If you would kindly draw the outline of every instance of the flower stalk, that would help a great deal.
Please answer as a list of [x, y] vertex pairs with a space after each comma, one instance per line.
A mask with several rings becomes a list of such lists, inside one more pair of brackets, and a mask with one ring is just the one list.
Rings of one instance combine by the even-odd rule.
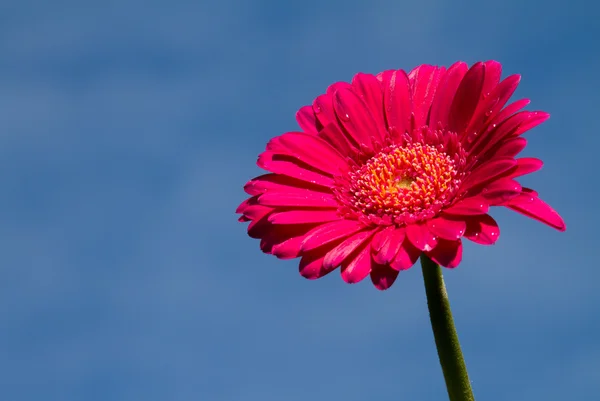
[[471, 386], [452, 315], [448, 296], [446, 290], [440, 266], [434, 262], [424, 254], [421, 254], [421, 261], [428, 307], [437, 350], [445, 381], [450, 401], [474, 401]]

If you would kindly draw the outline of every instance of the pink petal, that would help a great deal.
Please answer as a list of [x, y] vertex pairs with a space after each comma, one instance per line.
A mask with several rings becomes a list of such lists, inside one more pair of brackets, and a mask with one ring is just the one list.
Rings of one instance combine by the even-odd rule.
[[454, 215], [472, 215], [485, 214], [489, 210], [489, 206], [487, 202], [483, 197], [479, 196], [474, 197], [466, 198], [457, 202], [449, 208], [443, 210], [443, 214]]
[[494, 219], [487, 214], [476, 216], [471, 216], [467, 218], [467, 228], [464, 237], [476, 243], [483, 245], [492, 245], [498, 240], [500, 233], [499, 227]]
[[468, 70], [467, 64], [463, 62], [457, 62], [448, 69], [442, 78], [439, 85], [432, 104], [430, 114], [429, 125], [435, 127], [439, 121], [442, 125], [447, 127], [450, 108], [456, 93], [458, 87]]
[[410, 89], [410, 83], [405, 71], [401, 70], [391, 70], [383, 73], [382, 78], [382, 84], [384, 91], [384, 107], [388, 130], [393, 130], [401, 135], [412, 130], [411, 116], [412, 110], [412, 103]]
[[462, 183], [458, 192], [467, 192], [472, 188], [495, 179], [515, 167], [517, 163], [513, 158], [498, 158], [487, 162], [475, 168]]
[[454, 240], [458, 239], [464, 235], [466, 228], [466, 224], [464, 220], [457, 220], [449, 219], [443, 216], [438, 217], [427, 221], [427, 226], [430, 232], [434, 235], [438, 237], [443, 239]]
[[[520, 75], [514, 75], [507, 78], [494, 88], [485, 99], [480, 102], [474, 115], [466, 130], [467, 138], [466, 140], [468, 149], [474, 147], [477, 142], [483, 139], [481, 132], [483, 127], [487, 121], [493, 120], [508, 100], [517, 87], [520, 80]], [[487, 81], [487, 73], [486, 78]]]
[[280, 174], [303, 181], [331, 188], [334, 184], [334, 182], [332, 178], [319, 172], [310, 170], [310, 167], [299, 161], [292, 158], [273, 154], [272, 152], [266, 151], [261, 154], [258, 159], [257, 165], [262, 168], [273, 173]]
[[417, 128], [427, 124], [427, 119], [436, 91], [446, 68], [440, 68], [430, 65], [420, 65], [409, 73], [409, 77], [412, 89], [412, 97], [415, 116], [415, 127]]
[[274, 225], [270, 231], [262, 238], [261, 245], [263, 252], [272, 254], [281, 259], [289, 259], [298, 257], [301, 254], [300, 245], [303, 240], [309, 231], [314, 228], [315, 224], [296, 224], [292, 225]]
[[270, 215], [269, 220], [272, 224], [293, 224], [318, 223], [339, 220], [340, 218], [336, 210], [293, 210], [289, 211], [274, 212]]
[[273, 208], [258, 204], [258, 196], [254, 196], [247, 199], [238, 206], [236, 213], [241, 213], [250, 220], [254, 220], [261, 217], [265, 214], [273, 210]]
[[268, 192], [261, 195], [258, 200], [261, 205], [270, 206], [282, 206], [305, 207], [333, 208], [337, 209], [339, 203], [333, 195], [309, 190], [304, 191], [276, 192]]
[[332, 84], [327, 88], [326, 93], [329, 95], [334, 96], [335, 94], [338, 90], [347, 89], [351, 89], [351, 84], [347, 82], [340, 81]]
[[547, 204], [536, 196], [532, 196], [526, 201], [519, 199], [519, 204], [513, 204], [517, 198], [510, 203], [507, 207], [517, 212], [546, 224], [560, 231], [566, 231], [566, 226], [561, 216]]
[[460, 239], [452, 241], [440, 239], [438, 245], [432, 250], [425, 253], [431, 260], [440, 265], [449, 268], [454, 268], [458, 266], [462, 259], [462, 243]]
[[493, 103], [487, 111], [486, 109], [488, 120], [493, 120], [501, 111], [504, 106], [508, 101], [513, 94], [520, 83], [521, 77], [519, 74], [514, 74], [504, 79], [495, 89], [492, 94], [490, 92], [490, 98], [492, 99]]
[[243, 213], [245, 209], [254, 204], [257, 204], [257, 198], [259, 197], [254, 196], [244, 200], [236, 209], [235, 213], [238, 214]]
[[518, 196], [522, 191], [521, 185], [516, 181], [509, 177], [504, 177], [490, 183], [481, 191], [481, 195], [485, 198], [490, 205], [500, 205]]
[[273, 226], [268, 220], [272, 212], [270, 211], [257, 218], [253, 219], [250, 223], [247, 228], [248, 235], [252, 238], [259, 239], [263, 238], [266, 235], [273, 229]]
[[512, 115], [528, 105], [531, 101], [528, 99], [520, 99], [510, 104], [500, 111], [497, 116], [493, 117], [493, 122], [500, 123]]
[[383, 93], [380, 82], [378, 81], [376, 77], [370, 74], [359, 73], [354, 76], [352, 83], [354, 90], [362, 99], [369, 110], [375, 122], [377, 130], [373, 130], [378, 134], [376, 137], [377, 141], [383, 142], [386, 136], [384, 112]]
[[336, 92], [334, 106], [336, 114], [345, 130], [356, 144], [362, 148], [363, 146], [369, 149], [373, 149], [372, 136], [376, 135], [378, 128], [373, 117], [364, 102], [355, 92], [350, 89], [341, 89]]
[[330, 124], [338, 124], [333, 105], [333, 98], [332, 94], [324, 94], [319, 96], [314, 100], [312, 105], [315, 116], [320, 125], [324, 127]]
[[490, 124], [486, 130], [481, 136], [477, 144], [472, 147], [470, 151], [470, 156], [477, 156], [486, 154], [487, 152], [497, 144], [513, 135], [518, 126], [530, 118], [530, 112], [526, 111], [522, 111], [509, 117], [505, 120], [497, 124]]
[[411, 224], [406, 227], [406, 235], [407, 237], [415, 247], [422, 251], [429, 250], [433, 249], [437, 244], [437, 240], [435, 236], [431, 233], [425, 224]]
[[462, 80], [457, 90], [450, 109], [448, 127], [450, 131], [460, 133], [467, 127], [479, 102], [485, 78], [485, 67], [483, 63], [478, 62], [469, 69]]
[[513, 158], [525, 148], [527, 143], [526, 139], [522, 137], [517, 137], [513, 138], [510, 138], [499, 144], [497, 146], [495, 150], [493, 149], [489, 152], [496, 158]]
[[543, 161], [536, 158], [527, 157], [525, 158], [521, 158], [516, 160], [517, 162], [517, 166], [516, 170], [511, 173], [512, 178], [518, 177], [538, 171], [543, 165]]
[[341, 128], [336, 124], [332, 124], [334, 123], [328, 125], [321, 130], [318, 135], [333, 147], [342, 155], [345, 157], [350, 157], [354, 158], [355, 155], [358, 154], [358, 149], [341, 130]]
[[299, 257], [301, 255], [300, 248], [300, 244], [304, 238], [303, 236], [298, 236], [285, 241], [279, 244], [273, 246], [271, 253], [275, 256], [280, 259], [291, 259]]
[[361, 231], [349, 237], [337, 246], [326, 255], [324, 262], [324, 267], [337, 267], [358, 248], [362, 244], [373, 235], [373, 231]]
[[395, 270], [406, 270], [413, 266], [421, 255], [422, 251], [415, 247], [408, 238], [406, 238], [393, 261], [390, 264], [390, 268], [391, 267]]
[[361, 281], [368, 276], [371, 271], [371, 262], [372, 264], [370, 249], [370, 247], [367, 243], [354, 258], [349, 258], [342, 262], [341, 273], [342, 278], [345, 282], [350, 284], [357, 283]]
[[378, 253], [384, 244], [388, 239], [391, 234], [396, 228], [395, 226], [388, 226], [383, 229], [376, 232], [371, 242], [373, 253]]
[[300, 128], [305, 132], [309, 134], [317, 134], [318, 130], [318, 126], [316, 118], [312, 106], [303, 106], [296, 114], [296, 119], [298, 123]]
[[391, 287], [391, 286], [395, 281], [400, 271], [395, 270], [387, 265], [381, 265], [373, 264], [371, 267], [371, 271], [370, 276], [373, 283], [376, 288], [380, 290], [385, 290]]
[[483, 94], [486, 94], [492, 91], [498, 84], [500, 80], [502, 71], [502, 67], [500, 63], [494, 60], [489, 60], [484, 62], [485, 68], [485, 79], [482, 91]]
[[267, 150], [277, 154], [289, 156], [297, 159], [325, 173], [336, 175], [346, 167], [347, 163], [340, 153], [326, 141], [319, 136], [303, 133], [289, 132], [272, 139], [267, 146]]
[[516, 136], [520, 135], [530, 130], [550, 118], [550, 114], [542, 111], [534, 111], [529, 114], [529, 118], [521, 124], [518, 127], [512, 135]]
[[322, 245], [330, 243], [334, 241], [346, 238], [365, 227], [363, 224], [353, 220], [339, 220], [321, 225], [309, 232], [301, 245], [301, 250], [305, 252], [321, 247]]
[[324, 258], [327, 253], [330, 249], [328, 248], [319, 248], [319, 249], [303, 254], [299, 264], [299, 271], [302, 276], [308, 279], [314, 280], [322, 277], [334, 270], [337, 267], [329, 268], [325, 268], [323, 265]]
[[331, 194], [331, 188], [314, 184], [308, 182], [295, 179], [289, 176], [278, 174], [269, 173], [254, 178], [246, 183], [243, 190], [250, 195], [259, 195], [268, 191], [281, 192], [296, 192], [309, 191], [318, 192], [326, 194]]
[[381, 245], [377, 251], [373, 253], [373, 258], [376, 263], [381, 264], [387, 264], [391, 262], [394, 258], [400, 248], [405, 237], [405, 229], [402, 227], [385, 232], [386, 236], [381, 243]]

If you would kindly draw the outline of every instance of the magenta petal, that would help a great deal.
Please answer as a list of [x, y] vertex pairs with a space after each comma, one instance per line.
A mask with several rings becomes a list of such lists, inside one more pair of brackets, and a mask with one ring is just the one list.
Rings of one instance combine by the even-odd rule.
[[258, 166], [270, 172], [287, 176], [306, 182], [328, 187], [332, 187], [334, 183], [332, 178], [318, 172], [310, 170], [299, 161], [285, 159], [285, 157], [279, 157], [271, 152], [267, 151], [261, 154], [257, 162]]
[[462, 244], [461, 240], [452, 241], [440, 239], [438, 245], [432, 250], [425, 253], [431, 260], [440, 265], [449, 268], [454, 268], [458, 266], [462, 259]]
[[494, 122], [499, 123], [503, 121], [526, 106], [530, 103], [530, 99], [521, 99], [516, 101], [515, 101], [507, 106], [498, 113], [494, 118]]
[[447, 69], [441, 80], [434, 98], [431, 108], [429, 121], [431, 126], [436, 127], [438, 122], [443, 126], [447, 126], [450, 108], [456, 93], [456, 91], [469, 68], [465, 62], [457, 62]]
[[482, 89], [482, 93], [486, 94], [492, 91], [498, 84], [500, 80], [502, 71], [502, 67], [500, 63], [494, 60], [489, 60], [484, 62], [485, 68], [485, 77], [484, 84]]
[[273, 224], [293, 224], [316, 223], [332, 221], [340, 219], [336, 210], [288, 210], [290, 211], [273, 212], [269, 217], [269, 221]]
[[355, 155], [358, 151], [356, 146], [352, 143], [350, 141], [346, 134], [343, 133], [338, 125], [333, 123], [328, 125], [321, 130], [318, 135], [320, 137], [336, 149], [339, 153], [345, 157], [351, 157]]
[[373, 149], [372, 138], [377, 132], [378, 128], [373, 117], [364, 102], [355, 92], [350, 89], [345, 88], [337, 91], [335, 94], [335, 99], [334, 106], [336, 114], [345, 130], [359, 147], [365, 147], [369, 149]]
[[370, 275], [372, 282], [377, 289], [381, 290], [385, 290], [391, 287], [391, 286], [395, 281], [399, 273], [400, 272], [396, 270], [387, 265], [379, 265], [375, 264], [371, 266], [371, 271]]
[[413, 266], [421, 255], [422, 251], [415, 247], [408, 238], [406, 238], [393, 261], [390, 264], [391, 267], [396, 270], [406, 270]]
[[450, 208], [442, 210], [444, 214], [455, 215], [472, 215], [485, 214], [489, 210], [489, 206], [487, 202], [483, 197], [479, 196], [474, 196], [476, 197], [466, 198], [460, 201], [450, 207]]
[[312, 107], [316, 118], [320, 125], [324, 127], [330, 124], [337, 124], [337, 117], [336, 117], [333, 105], [333, 96], [330, 94], [324, 94], [317, 97], [313, 102]]
[[251, 197], [246, 199], [242, 202], [240, 204], [236, 209], [235, 213], [238, 214], [243, 213], [245, 209], [254, 204], [257, 204], [257, 196], [253, 196]]
[[317, 134], [318, 130], [316, 117], [313, 110], [312, 106], [305, 106], [298, 110], [296, 115], [296, 119], [300, 127], [305, 133], [312, 134]]
[[[274, 208], [262, 205], [256, 204], [256, 197], [251, 197], [253, 198], [249, 198], [249, 202], [245, 205], [241, 211], [243, 215], [251, 220], [255, 220], [263, 216], [270, 211], [274, 210]], [[242, 205], [239, 206], [242, 208]]]
[[452, 102], [450, 109], [448, 127], [451, 132], [463, 132], [468, 125], [475, 111], [480, 99], [485, 77], [485, 67], [483, 63], [479, 62], [471, 67], [465, 75], [457, 89], [456, 94]]
[[346, 161], [338, 151], [322, 138], [318, 136], [304, 133], [288, 132], [271, 140], [267, 146], [267, 150], [273, 151], [273, 153], [282, 154], [296, 158], [310, 166], [327, 173], [334, 175], [339, 174], [342, 167], [346, 166]]
[[497, 146], [497, 148], [490, 151], [490, 153], [499, 158], [510, 157], [510, 158], [514, 157], [519, 153], [526, 147], [527, 141], [524, 137], [517, 137], [506, 140]]
[[294, 237], [273, 246], [271, 252], [275, 256], [280, 259], [288, 259], [297, 258], [300, 254], [300, 244], [304, 239], [305, 235], [299, 235], [301, 236]]
[[456, 240], [463, 236], [465, 232], [466, 228], [466, 224], [464, 220], [455, 220], [449, 219], [442, 216], [427, 221], [427, 226], [429, 230], [434, 235], [440, 238], [451, 240]]
[[370, 247], [367, 243], [354, 258], [349, 258], [342, 262], [341, 273], [342, 278], [345, 282], [350, 284], [357, 283], [361, 281], [368, 276], [371, 271], [371, 265], [372, 263], [370, 249]]
[[352, 235], [329, 252], [326, 256], [324, 261], [324, 265], [326, 268], [338, 266], [359, 247], [364, 242], [373, 235], [373, 231], [363, 231]]
[[381, 264], [387, 264], [393, 260], [401, 245], [404, 240], [405, 236], [405, 231], [404, 227], [400, 227], [386, 233], [386, 237], [377, 251], [373, 253], [373, 258], [376, 263]]
[[439, 84], [446, 68], [440, 68], [430, 65], [421, 65], [413, 70], [408, 74], [411, 84], [413, 105], [415, 116], [415, 127], [417, 128], [427, 124], [427, 119], [430, 109], [432, 103]]
[[525, 158], [521, 158], [516, 160], [517, 164], [517, 168], [511, 174], [512, 178], [518, 177], [535, 172], [536, 171], [540, 170], [543, 165], [543, 161], [536, 158], [527, 157]]
[[522, 111], [511, 116], [505, 120], [500, 122], [488, 125], [485, 131], [481, 136], [479, 141], [470, 149], [471, 157], [485, 154], [496, 145], [504, 140], [515, 136], [514, 133], [519, 126], [521, 124], [530, 118], [531, 112], [526, 111]]
[[[483, 126], [490, 121], [494, 120], [517, 87], [520, 80], [520, 75], [513, 75], [504, 80], [489, 93], [487, 97], [480, 101], [472, 119], [465, 131], [467, 136], [467, 144], [470, 149], [475, 147], [480, 142], [485, 140], [485, 135], [481, 135]], [[487, 70], [486, 72], [486, 82], [487, 80]]]
[[275, 192], [268, 192], [261, 195], [258, 200], [259, 204], [267, 206], [284, 206], [307, 207], [334, 208], [338, 208], [338, 203], [333, 195], [320, 192], [307, 190], [303, 191]]
[[522, 191], [521, 185], [516, 181], [509, 177], [505, 177], [492, 182], [485, 187], [482, 191], [481, 194], [487, 201], [490, 205], [499, 205], [509, 201], [519, 195]]
[[306, 253], [304, 253], [300, 261], [299, 266], [299, 271], [302, 276], [308, 279], [314, 280], [322, 277], [334, 270], [338, 266], [331, 268], [325, 268], [323, 265], [324, 258], [329, 249], [319, 249]]
[[388, 226], [381, 230], [376, 232], [371, 242], [373, 253], [378, 253], [384, 244], [388, 239], [390, 235], [396, 228], [395, 226]]
[[373, 132], [378, 134], [376, 138], [379, 142], [383, 142], [386, 136], [383, 97], [383, 91], [380, 83], [375, 76], [369, 74], [359, 73], [354, 76], [352, 83], [354, 90], [362, 99], [369, 110], [375, 122], [375, 126]]
[[512, 135], [516, 136], [520, 135], [530, 130], [550, 118], [550, 114], [542, 111], [534, 111], [530, 112], [528, 118], [521, 124], [518, 127]]
[[268, 220], [272, 212], [269, 211], [259, 217], [256, 218], [251, 221], [247, 228], [248, 235], [252, 238], [258, 239], [262, 238], [267, 235], [270, 230], [272, 230], [273, 226]]
[[476, 243], [483, 245], [492, 245], [498, 240], [500, 233], [498, 225], [494, 219], [488, 214], [476, 216], [471, 216], [467, 218], [467, 228], [464, 237]]
[[434, 248], [437, 244], [437, 240], [436, 238], [427, 227], [426, 224], [411, 224], [406, 227], [406, 236], [416, 248], [422, 251], [430, 250]]
[[308, 191], [317, 192], [325, 194], [331, 194], [331, 188], [295, 179], [289, 176], [278, 174], [268, 173], [254, 178], [246, 183], [243, 190], [250, 195], [259, 195], [269, 191], [274, 192], [289, 192], [302, 193]]
[[[560, 231], [566, 231], [566, 226], [561, 216], [547, 204], [536, 196], [531, 195], [527, 201], [522, 201], [520, 198], [515, 198], [507, 207], [517, 212], [546, 224]], [[517, 200], [521, 201], [517, 204], [511, 204]]]
[[410, 89], [410, 83], [406, 72], [402, 70], [385, 71], [382, 76], [382, 83], [384, 90], [384, 107], [388, 129], [393, 130], [401, 135], [412, 130], [411, 116], [412, 110], [412, 103]]
[[475, 168], [467, 177], [460, 186], [460, 192], [468, 192], [471, 188], [490, 181], [503, 174], [515, 167], [517, 163], [513, 158], [499, 158], [487, 162]]
[[310, 232], [307, 235], [301, 245], [301, 251], [310, 251], [316, 248], [318, 248], [325, 244], [348, 237], [363, 228], [365, 228], [363, 224], [353, 220], [338, 220], [318, 226]]

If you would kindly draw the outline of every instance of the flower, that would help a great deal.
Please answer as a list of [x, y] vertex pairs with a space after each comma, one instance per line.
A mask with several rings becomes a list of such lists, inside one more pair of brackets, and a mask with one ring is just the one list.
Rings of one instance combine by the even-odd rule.
[[249, 221], [248, 234], [260, 240], [261, 250], [282, 259], [300, 258], [300, 274], [309, 279], [319, 278], [341, 266], [341, 277], [348, 283], [357, 283], [369, 275], [377, 289], [389, 289], [401, 270], [409, 269], [423, 252], [436, 263], [449, 268], [457, 267], [462, 257], [462, 237], [479, 244], [488, 245], [495, 243], [499, 236], [498, 224], [488, 213], [490, 206], [504, 206], [564, 232], [563, 219], [531, 189], [523, 187], [514, 179], [541, 169], [542, 161], [531, 157], [515, 158], [528, 142], [520, 135], [546, 120], [550, 115], [540, 111], [519, 111], [529, 103], [528, 99], [518, 100], [504, 107], [520, 82], [520, 75], [512, 75], [500, 81], [501, 65], [494, 60], [468, 66], [460, 61], [448, 68], [420, 64], [408, 74], [402, 70], [388, 70], [376, 75], [361, 73], [354, 76], [351, 83], [339, 82], [332, 85], [310, 105], [301, 108], [295, 116], [302, 131], [286, 133], [272, 139], [258, 159], [257, 165], [270, 173], [249, 180], [244, 189], [250, 196], [237, 209], [242, 222]]

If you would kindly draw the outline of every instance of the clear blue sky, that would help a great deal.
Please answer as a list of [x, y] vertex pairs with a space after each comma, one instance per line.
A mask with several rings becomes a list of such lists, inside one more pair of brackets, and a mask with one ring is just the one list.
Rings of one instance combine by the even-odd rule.
[[526, 135], [530, 142], [524, 154], [544, 159], [544, 169], [523, 179], [564, 216], [568, 228], [564, 234], [503, 209], [492, 213], [501, 224], [501, 240], [492, 248], [467, 244], [460, 268], [444, 272], [476, 397], [486, 401], [591, 400], [600, 393], [600, 334], [597, 254], [600, 128], [598, 72], [600, 68], [598, 5], [583, 1], [507, 1], [492, 3], [439, 0], [350, 2], [346, 1], [157, 1], [126, 0], [112, 1], [0, 1], [0, 399], [4, 401], [167, 401], [444, 400], [446, 395], [429, 325], [420, 270], [416, 267], [401, 275], [390, 291], [378, 292], [368, 281], [348, 286], [335, 273], [313, 283], [297, 273], [297, 261], [281, 261], [261, 253], [233, 212], [243, 198], [242, 184], [260, 172], [254, 162], [270, 137], [296, 128], [294, 113], [336, 80], [348, 80], [358, 71], [376, 73], [385, 69], [492, 59], [503, 62], [505, 74], [524, 75], [516, 96], [532, 98], [530, 108], [550, 111], [552, 118]]

